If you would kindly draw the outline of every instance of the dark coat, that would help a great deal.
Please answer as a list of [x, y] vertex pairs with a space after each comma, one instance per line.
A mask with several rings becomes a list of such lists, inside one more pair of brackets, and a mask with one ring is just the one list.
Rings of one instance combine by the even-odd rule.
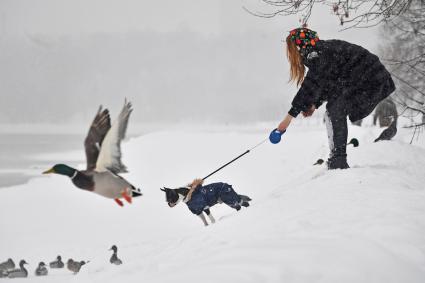
[[190, 200], [186, 203], [191, 212], [197, 215], [202, 214], [203, 210], [213, 206], [220, 201], [225, 203], [230, 206], [233, 206], [240, 202], [241, 200], [240, 196], [233, 190], [232, 186], [226, 183], [220, 183], [213, 183], [203, 186], [198, 186], [193, 192]]
[[302, 50], [301, 55], [305, 66], [308, 67], [308, 71], [300, 88], [292, 102], [292, 107], [288, 113], [295, 118], [302, 111], [307, 111], [313, 104], [317, 108], [325, 101], [329, 101], [343, 95], [346, 100], [346, 111], [351, 121], [356, 121], [369, 115], [380, 101], [384, 99], [392, 93], [395, 89], [394, 83], [390, 74], [376, 56], [360, 46], [339, 40], [320, 40], [314, 48]]

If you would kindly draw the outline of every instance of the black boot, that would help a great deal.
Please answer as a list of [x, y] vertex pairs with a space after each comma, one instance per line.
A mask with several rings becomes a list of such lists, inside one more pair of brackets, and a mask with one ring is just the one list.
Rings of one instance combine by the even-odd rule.
[[330, 156], [327, 162], [327, 166], [329, 170], [338, 169], [345, 169], [349, 168], [347, 161], [346, 147], [347, 141], [348, 132], [347, 123], [347, 115], [345, 102], [342, 96], [338, 98], [327, 104], [327, 109], [325, 118], [327, 129], [329, 141], [330, 151]]
[[347, 162], [347, 160], [346, 156], [333, 156], [329, 158], [327, 162], [327, 167], [329, 170], [338, 169], [346, 169], [350, 168]]

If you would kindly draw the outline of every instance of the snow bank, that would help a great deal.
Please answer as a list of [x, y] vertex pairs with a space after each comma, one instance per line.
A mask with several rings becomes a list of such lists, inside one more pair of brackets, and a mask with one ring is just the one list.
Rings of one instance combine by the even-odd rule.
[[[11, 257], [17, 261], [24, 257], [30, 264], [30, 278], [21, 280], [35, 282], [233, 282], [422, 282], [425, 277], [425, 148], [407, 144], [408, 135], [401, 130], [395, 141], [376, 143], [371, 142], [381, 129], [370, 127], [350, 129], [350, 137], [356, 136], [360, 141], [360, 148], [349, 148], [349, 170], [326, 171], [323, 167], [311, 166], [318, 158], [326, 158], [328, 152], [326, 132], [323, 127], [300, 125], [292, 128], [278, 145], [266, 143], [234, 164], [210, 178], [207, 182], [224, 181], [232, 184], [237, 192], [253, 197], [252, 207], [237, 212], [223, 205], [213, 207], [212, 212], [218, 223], [207, 227], [183, 205], [173, 208], [167, 206], [160, 186], [181, 186], [196, 177], [202, 177], [264, 138], [268, 130], [255, 128], [250, 131], [178, 131], [153, 133], [131, 140], [123, 145], [124, 159], [131, 172], [125, 177], [141, 188], [145, 196], [135, 200], [133, 205], [120, 208], [112, 201], [74, 188], [68, 179], [61, 176], [39, 177], [22, 186], [0, 190], [1, 261]], [[32, 274], [39, 261], [52, 261], [59, 253], [64, 259], [91, 260], [77, 276], [65, 270], [53, 270], [47, 278], [38, 278]], [[109, 247], [116, 244], [124, 264], [120, 266], [109, 265]]]

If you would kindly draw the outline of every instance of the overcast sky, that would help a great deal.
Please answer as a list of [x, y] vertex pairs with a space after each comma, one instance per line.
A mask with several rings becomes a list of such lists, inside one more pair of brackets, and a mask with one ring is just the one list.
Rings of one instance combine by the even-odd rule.
[[259, 7], [255, 1], [245, 1], [235, 0], [231, 1], [217, 0], [142, 0], [36, 0], [1, 0], [0, 5], [2, 22], [1, 27], [3, 33], [19, 34], [24, 33], [39, 33], [56, 35], [101, 32], [121, 32], [147, 29], [162, 32], [173, 31], [177, 29], [185, 28], [206, 34], [218, 34], [225, 30], [247, 30], [253, 28], [263, 28], [258, 26], [259, 21], [267, 25], [277, 21], [271, 20], [265, 21], [251, 16], [242, 11], [243, 5], [255, 8]]
[[[294, 86], [287, 83], [287, 64], [284, 54], [283, 40], [288, 31], [299, 24], [297, 16], [266, 19], [255, 17], [245, 12], [243, 6], [255, 11], [263, 8], [257, 0], [160, 0], [0, 0], [0, 123], [23, 122], [71, 122], [75, 120], [86, 121], [100, 103], [118, 109], [125, 96], [132, 99], [135, 105], [135, 118], [138, 122], [160, 120], [238, 121], [279, 119], [285, 112], [296, 90]], [[379, 38], [377, 29], [364, 29], [339, 32], [338, 19], [332, 15], [328, 6], [316, 10], [309, 23], [310, 27], [317, 30], [321, 38], [340, 38], [362, 45], [374, 51]]]

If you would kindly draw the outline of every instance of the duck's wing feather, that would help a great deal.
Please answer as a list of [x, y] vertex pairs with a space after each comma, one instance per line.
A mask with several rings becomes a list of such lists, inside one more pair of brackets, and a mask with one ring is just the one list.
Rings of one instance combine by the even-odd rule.
[[110, 117], [108, 109], [102, 109], [101, 105], [90, 127], [86, 138], [84, 143], [86, 155], [87, 165], [87, 170], [95, 170], [96, 164], [99, 154], [102, 143], [107, 133], [111, 127]]
[[123, 108], [116, 121], [112, 125], [103, 141], [97, 161], [96, 166], [96, 171], [100, 172], [108, 170], [116, 174], [123, 172], [127, 172], [126, 166], [121, 162], [121, 150], [120, 146], [121, 142], [125, 137], [126, 132], [130, 115], [132, 111], [132, 103], [125, 101]]

